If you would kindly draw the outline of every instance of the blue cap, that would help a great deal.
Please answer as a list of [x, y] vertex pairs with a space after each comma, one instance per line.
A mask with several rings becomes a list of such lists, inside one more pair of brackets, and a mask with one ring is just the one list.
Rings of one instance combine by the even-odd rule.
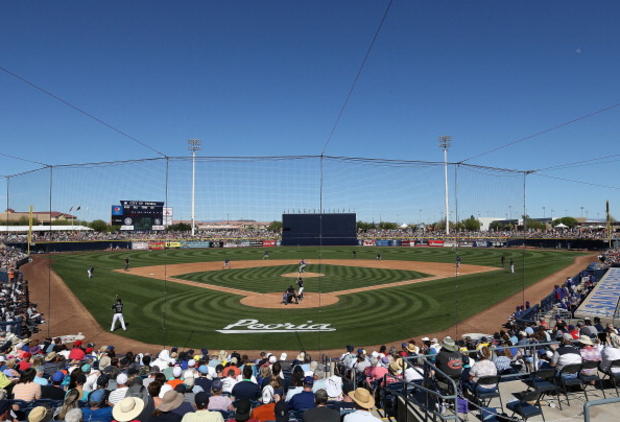
[[99, 389], [92, 392], [89, 397], [89, 403], [93, 404], [94, 403], [99, 403], [103, 401], [105, 397], [105, 390], [101, 389]]
[[58, 371], [54, 373], [51, 378], [52, 382], [58, 383], [62, 382], [65, 376], [65, 375], [62, 371]]
[[314, 382], [314, 378], [310, 376], [306, 376], [303, 381], [304, 385], [311, 386], [312, 386]]
[[207, 365], [203, 365], [205, 364], [199, 366], [198, 371], [202, 374], [208, 374], [208, 369]]

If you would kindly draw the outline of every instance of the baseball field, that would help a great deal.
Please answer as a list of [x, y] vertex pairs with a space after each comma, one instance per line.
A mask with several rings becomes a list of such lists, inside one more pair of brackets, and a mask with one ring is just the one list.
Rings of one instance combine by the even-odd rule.
[[[69, 312], [77, 314], [62, 317], [67, 329], [79, 329], [81, 319], [94, 318], [101, 331], [110, 329], [113, 302], [117, 295], [123, 299], [127, 332], [117, 329], [115, 334], [150, 344], [236, 349], [309, 350], [341, 348], [344, 344], [371, 345], [392, 342], [414, 336], [445, 330], [493, 306], [568, 267], [582, 254], [577, 252], [526, 249], [478, 249], [422, 248], [355, 248], [351, 247], [291, 248], [269, 248], [269, 259], [263, 259], [264, 248], [221, 249], [173, 249], [157, 251], [123, 251], [52, 255], [49, 259], [49, 274], [42, 274], [40, 283], [49, 283], [48, 276], [59, 277], [92, 315], [80, 315], [61, 299], [50, 299], [50, 321]], [[281, 305], [282, 292], [296, 281], [298, 262], [303, 258], [307, 263], [305, 281], [305, 299], [299, 304]], [[500, 315], [492, 323], [498, 328], [508, 315]], [[455, 260], [457, 252], [463, 261], [457, 275]], [[95, 276], [88, 280], [86, 270], [92, 264]], [[511, 259], [515, 265], [514, 274], [507, 269]], [[130, 268], [124, 271], [125, 258], [129, 258]], [[230, 259], [230, 268], [224, 268], [224, 259]], [[375, 259], [379, 251], [383, 259]]]

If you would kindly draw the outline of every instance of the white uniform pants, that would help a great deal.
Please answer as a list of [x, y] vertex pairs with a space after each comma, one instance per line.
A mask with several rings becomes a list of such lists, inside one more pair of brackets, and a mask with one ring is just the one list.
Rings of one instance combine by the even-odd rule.
[[115, 313], [113, 317], [111, 328], [111, 331], [114, 331], [115, 327], [117, 321], [120, 321], [121, 326], [123, 330], [126, 330], [125, 322], [124, 321], [123, 314], [121, 313]]

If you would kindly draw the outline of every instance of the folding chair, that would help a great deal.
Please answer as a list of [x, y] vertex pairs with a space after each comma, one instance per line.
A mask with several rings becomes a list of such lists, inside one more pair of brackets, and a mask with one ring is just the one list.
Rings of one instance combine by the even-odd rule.
[[522, 392], [512, 393], [517, 400], [512, 402], [507, 403], [506, 407], [513, 412], [510, 418], [514, 418], [516, 414], [521, 420], [525, 422], [529, 419], [534, 417], [540, 415], [545, 422], [545, 419], [540, 402], [542, 395], [542, 393], [535, 390], [527, 390]]
[[[598, 371], [599, 361], [583, 361], [582, 365], [582, 369], [580, 373], [579, 372], [579, 377], [583, 383], [583, 389], [587, 398], [586, 388], [592, 383], [594, 383], [594, 387], [596, 390], [596, 384], [598, 383], [601, 390], [605, 399], [606, 395], [602, 384], [602, 380], [596, 371]], [[590, 375], [587, 375], [582, 372], [585, 370], [595, 370], [594, 374]]]
[[[620, 397], [618, 388], [618, 384], [620, 381], [620, 360], [615, 360], [611, 362], [610, 367], [606, 370], [598, 369], [605, 375], [602, 379], [603, 382], [608, 379], [610, 380], [615, 389], [617, 397]], [[614, 368], [618, 370], [617, 372], [613, 372]]]
[[581, 370], [582, 366], [581, 364], [566, 365], [557, 375], [556, 379], [560, 388], [560, 392], [564, 394], [566, 398], [567, 403], [570, 407], [569, 392], [569, 388], [578, 386], [584, 394], [586, 401], [588, 400], [587, 391], [583, 390], [583, 381], [579, 378], [579, 374]]
[[541, 393], [542, 393], [541, 400], [546, 396], [551, 394], [555, 394], [558, 402], [559, 409], [562, 410], [561, 401], [559, 395], [560, 387], [555, 383], [556, 371], [552, 368], [542, 368], [535, 372], [531, 373], [529, 378], [525, 379], [523, 382], [531, 388]]
[[[494, 398], [498, 398], [500, 403], [500, 409], [503, 409], [503, 404], [499, 389], [499, 384], [501, 380], [501, 376], [486, 376], [478, 378], [478, 381], [474, 385], [472, 393], [479, 404], [483, 407], [489, 407], [490, 403]], [[480, 391], [478, 388], [483, 385], [493, 385], [492, 388], [485, 389], [486, 391]]]

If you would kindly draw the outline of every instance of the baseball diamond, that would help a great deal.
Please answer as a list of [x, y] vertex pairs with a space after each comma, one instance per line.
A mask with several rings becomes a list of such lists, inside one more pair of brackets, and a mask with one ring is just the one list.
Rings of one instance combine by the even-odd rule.
[[[383, 260], [375, 260], [376, 248], [325, 247], [321, 248], [271, 248], [269, 260], [262, 260], [263, 248], [103, 252], [54, 255], [51, 266], [102, 327], [109, 324], [108, 301], [117, 293], [123, 298], [128, 329], [117, 334], [147, 343], [192, 346], [208, 343], [213, 347], [242, 349], [257, 348], [277, 349], [286, 344], [287, 348], [316, 349], [337, 348], [346, 343], [367, 344], [396, 341], [403, 338], [443, 330], [474, 315], [569, 265], [581, 253], [549, 250], [472, 249], [459, 251], [463, 263], [457, 276], [455, 272], [454, 252], [446, 248], [382, 248]], [[294, 280], [279, 276], [291, 272], [302, 253], [312, 270], [326, 276], [307, 279], [308, 305], [280, 305], [281, 291]], [[248, 317], [264, 324], [329, 324], [333, 331], [305, 332], [261, 332], [258, 337], [246, 333], [235, 335], [220, 332], [226, 327]], [[515, 274], [499, 267], [502, 255], [517, 262]], [[97, 267], [97, 277], [88, 281], [81, 275], [87, 262]], [[124, 271], [124, 258], [130, 258], [133, 267]], [[222, 261], [230, 259], [231, 269], [223, 269]], [[52, 303], [52, 314], [63, 310]], [[44, 291], [48, 279], [45, 274], [41, 283]], [[359, 258], [350, 259], [353, 248]], [[79, 329], [79, 321], [72, 322]], [[373, 311], [360, 313], [360, 309]]]

